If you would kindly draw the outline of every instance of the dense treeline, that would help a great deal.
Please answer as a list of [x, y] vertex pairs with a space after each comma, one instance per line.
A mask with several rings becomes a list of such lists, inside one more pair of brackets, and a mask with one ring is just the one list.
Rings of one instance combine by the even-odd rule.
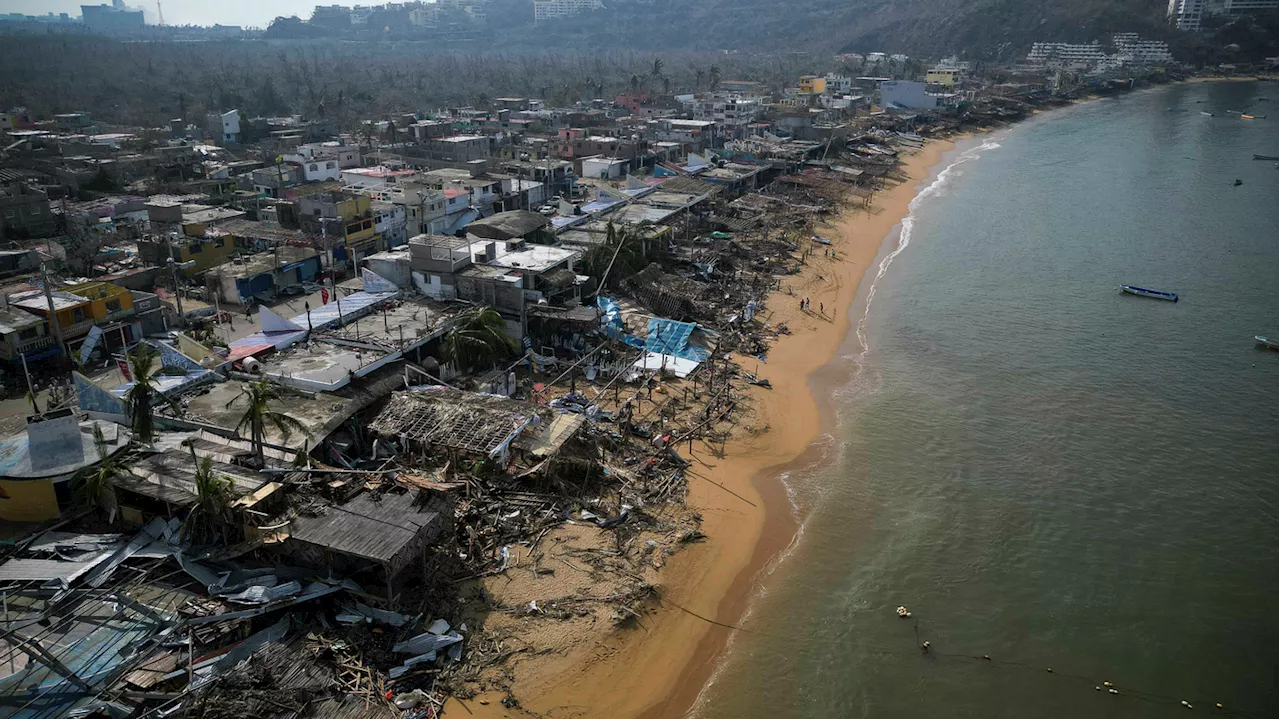
[[[237, 108], [249, 116], [294, 113], [337, 118], [347, 128], [360, 118], [378, 117], [396, 111], [428, 111], [453, 105], [486, 105], [491, 98], [506, 96], [540, 97], [556, 106], [635, 90], [659, 94], [710, 89], [723, 79], [742, 79], [762, 82], [769, 89], [780, 89], [801, 74], [836, 69], [830, 56], [727, 55], [716, 53], [674, 53], [555, 51], [442, 51], [425, 42], [217, 41], [195, 43], [123, 42], [98, 36], [9, 36], [0, 43], [0, 61], [7, 70], [0, 77], [0, 106], [26, 106], [41, 117], [57, 111], [87, 110], [97, 119], [134, 125], [159, 125], [177, 117], [200, 123], [207, 111]], [[897, 66], [878, 69], [898, 73], [919, 71], [917, 67]]]

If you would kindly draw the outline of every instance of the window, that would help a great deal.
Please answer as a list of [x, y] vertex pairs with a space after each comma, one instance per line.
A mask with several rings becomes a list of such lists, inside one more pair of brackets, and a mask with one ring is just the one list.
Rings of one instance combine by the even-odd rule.
[[72, 313], [73, 323], [78, 323], [84, 321], [86, 318], [85, 313], [83, 308], [75, 308]]
[[113, 313], [121, 311], [121, 303], [119, 299], [111, 299], [106, 301], [106, 308], [109, 313]]
[[326, 169], [332, 169], [335, 167], [335, 163], [331, 161], [327, 162], [326, 163]]
[[5, 208], [5, 218], [11, 218], [15, 217], [15, 211], [11, 208]]
[[318, 170], [317, 164], [313, 163], [309, 166], [310, 171], [314, 172]]
[[30, 214], [33, 216], [41, 216], [41, 208], [38, 204], [30, 208]]
[[34, 326], [20, 331], [19, 334], [19, 340], [24, 341], [34, 339], [38, 336], [38, 331]]
[[194, 243], [189, 246], [189, 251], [192, 255], [200, 253], [203, 251], [203, 246], [199, 243]]
[[214, 244], [215, 248], [222, 248], [225, 246], [226, 242], [225, 238], [219, 237], [214, 240]]

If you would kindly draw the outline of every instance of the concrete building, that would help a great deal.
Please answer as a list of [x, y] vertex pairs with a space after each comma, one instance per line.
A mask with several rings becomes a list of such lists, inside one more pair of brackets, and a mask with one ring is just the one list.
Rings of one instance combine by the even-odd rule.
[[1185, 31], [1196, 32], [1200, 30], [1205, 8], [1205, 0], [1169, 0], [1167, 11], [1167, 16], [1170, 23], [1179, 30]]
[[360, 153], [358, 147], [337, 141], [304, 144], [297, 147], [294, 152], [284, 154], [282, 158], [285, 163], [296, 165], [300, 168], [303, 178], [306, 182], [323, 181], [331, 181], [341, 179], [341, 170], [360, 166]]
[[27, 185], [15, 183], [0, 190], [0, 239], [6, 240], [47, 237], [53, 234], [56, 228], [56, 217], [50, 209], [48, 195], [42, 190]]
[[212, 237], [203, 237], [182, 235], [177, 237], [150, 237], [137, 242], [139, 256], [149, 265], [166, 266], [170, 257], [178, 264], [193, 263], [190, 267], [178, 270], [188, 276], [195, 275], [225, 263], [234, 255], [238, 247], [236, 236], [221, 235]]
[[431, 235], [419, 235], [409, 240], [410, 267], [413, 284], [425, 296], [438, 300], [457, 299], [456, 274], [473, 265], [472, 240], [453, 236]]
[[598, 179], [614, 179], [627, 175], [631, 163], [625, 159], [609, 157], [597, 157], [593, 158], [583, 158], [582, 163], [582, 177]]
[[47, 322], [34, 314], [17, 309], [0, 310], [0, 358], [12, 365], [20, 365], [24, 355], [27, 363], [57, 354], [59, 350], [49, 332]]
[[491, 156], [492, 141], [490, 137], [475, 135], [453, 135], [445, 137], [427, 139], [423, 144], [429, 158], [442, 161], [457, 163], [466, 163], [476, 160], [485, 160]]
[[300, 288], [303, 283], [314, 281], [321, 270], [321, 262], [318, 252], [312, 248], [284, 246], [276, 248], [273, 252], [256, 254], [224, 265], [206, 276], [206, 288], [215, 294], [221, 303], [241, 305], [272, 301], [283, 293], [293, 288]]
[[215, 144], [239, 144], [241, 130], [238, 110], [233, 109], [223, 113], [210, 113], [206, 119], [207, 128]]
[[1076, 70], [1086, 71], [1109, 68], [1118, 64], [1116, 60], [1107, 54], [1101, 44], [1097, 42], [1090, 44], [1077, 44], [1044, 42], [1034, 44], [1026, 60], [1032, 64], [1039, 64], [1051, 69]]
[[938, 67], [927, 70], [925, 80], [926, 84], [933, 84], [949, 88], [954, 87], [962, 76], [962, 71], [952, 68], [945, 68]]
[[756, 121], [763, 112], [764, 106], [761, 98], [734, 93], [718, 92], [687, 96], [681, 103], [686, 113], [691, 119], [715, 122], [728, 129], [737, 130]]
[[880, 82], [880, 104], [886, 108], [896, 107], [910, 109], [933, 109], [937, 107], [937, 97], [927, 92], [925, 83], [908, 81], [891, 81]]
[[603, 0], [533, 0], [535, 23], [554, 20], [565, 17], [569, 17], [604, 8]]
[[1137, 33], [1119, 33], [1112, 36], [1116, 50], [1117, 58], [1123, 63], [1144, 65], [1149, 64], [1158, 65], [1172, 61], [1172, 56], [1165, 41], [1145, 40], [1141, 39]]

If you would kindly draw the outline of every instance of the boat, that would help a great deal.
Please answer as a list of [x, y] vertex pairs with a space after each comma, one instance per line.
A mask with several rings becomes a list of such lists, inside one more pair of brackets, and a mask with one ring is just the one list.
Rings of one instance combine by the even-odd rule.
[[1230, 114], [1238, 114], [1236, 115], [1242, 114], [1242, 111], [1238, 110], [1229, 110], [1231, 109], [1225, 111]]
[[1255, 337], [1257, 344], [1272, 349], [1280, 349], [1280, 342], [1268, 338], [1260, 335]]
[[1254, 154], [1253, 158], [1254, 160], [1275, 161], [1280, 161], [1280, 157], [1257, 154]]
[[1255, 119], [1255, 116], [1250, 115], [1246, 114], [1241, 114], [1241, 118], [1250, 120]]
[[1120, 285], [1123, 292], [1140, 296], [1177, 302], [1178, 300], [1178, 294], [1174, 293], [1160, 291], [1143, 288], [1130, 285]]
[[813, 235], [812, 240], [821, 244], [828, 245], [832, 244], [831, 240], [817, 235]]
[[1201, 111], [1200, 114], [1204, 116], [1213, 117], [1214, 113], [1206, 111]]

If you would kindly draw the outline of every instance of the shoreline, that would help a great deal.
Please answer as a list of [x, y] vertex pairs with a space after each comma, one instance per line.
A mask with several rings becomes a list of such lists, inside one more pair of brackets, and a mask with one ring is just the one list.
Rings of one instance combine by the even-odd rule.
[[[814, 376], [831, 364], [852, 330], [851, 310], [882, 255], [883, 248], [909, 212], [909, 205], [961, 137], [932, 140], [904, 159], [898, 170], [906, 179], [876, 194], [870, 208], [848, 207], [818, 230], [832, 234], [838, 258], [824, 258], [817, 243], [801, 272], [781, 278], [779, 290], [770, 295], [765, 315], [770, 324], [786, 323], [790, 332], [776, 340], [763, 363], [753, 357], [734, 357], [743, 370], [769, 380], [773, 389], [751, 388], [751, 410], [738, 422], [749, 426], [720, 447], [697, 442], [690, 457], [688, 505], [700, 511], [708, 541], [692, 545], [672, 557], [663, 571], [660, 607], [645, 617], [642, 627], [627, 633], [612, 632], [587, 650], [547, 659], [544, 675], [556, 677], [555, 682], [521, 691], [522, 707], [538, 715], [591, 717], [607, 715], [656, 719], [686, 715], [692, 709], [719, 664], [737, 621], [743, 617], [757, 592], [759, 581], [797, 536], [799, 526], [779, 473], [802, 458], [833, 419], [831, 406], [817, 399], [813, 385]], [[486, 707], [460, 701], [474, 716], [520, 716], [510, 708], [497, 715], [484, 710], [503, 709], [495, 696]], [[809, 297], [813, 312], [801, 312], [798, 300]]]

